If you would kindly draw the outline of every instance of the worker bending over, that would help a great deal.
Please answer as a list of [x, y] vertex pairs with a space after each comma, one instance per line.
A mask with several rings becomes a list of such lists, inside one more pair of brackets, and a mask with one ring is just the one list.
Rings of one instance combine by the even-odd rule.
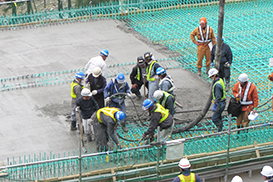
[[149, 88], [148, 87], [148, 83], [145, 79], [144, 77], [146, 73], [146, 65], [147, 65], [143, 57], [141, 56], [140, 55], [137, 59], [137, 65], [133, 67], [132, 71], [130, 75], [131, 85], [132, 83], [131, 92], [135, 94], [139, 99], [143, 97], [140, 92], [140, 90], [145, 81], [145, 87]]
[[96, 145], [97, 149], [98, 152], [108, 150], [108, 146], [107, 144], [109, 140], [109, 136], [114, 141], [118, 148], [120, 148], [119, 143], [119, 141], [115, 133], [115, 130], [117, 122], [123, 122], [125, 119], [125, 114], [117, 108], [111, 107], [105, 107], [98, 110], [98, 111], [93, 114], [91, 119], [93, 123], [96, 141]]
[[158, 69], [157, 67], [156, 73], [160, 79], [159, 86], [160, 90], [167, 92], [173, 95], [174, 95], [174, 90], [177, 88], [174, 86], [174, 82], [172, 78], [172, 77], [167, 74], [164, 68], [160, 67]]
[[213, 107], [212, 111], [214, 111], [212, 118], [213, 123], [215, 124], [218, 130], [218, 132], [221, 132], [223, 127], [222, 112], [224, 111], [225, 107], [225, 102], [226, 98], [225, 93], [225, 87], [224, 83], [222, 79], [218, 77], [218, 70], [215, 68], [211, 68], [208, 73], [210, 78], [213, 80], [213, 84], [212, 93], [213, 98], [212, 103], [214, 104]]
[[171, 94], [170, 94], [167, 92], [159, 90], [158, 90], [154, 92], [154, 96], [153, 96], [156, 102], [160, 104], [166, 109], [168, 109], [170, 114], [171, 114], [173, 117], [176, 111], [175, 110], [175, 97]]
[[180, 175], [178, 175], [178, 176], [174, 178], [173, 182], [202, 182], [202, 181], [198, 175], [194, 173], [193, 174], [190, 170], [191, 165], [188, 159], [184, 158], [182, 158], [179, 163], [178, 165], [180, 169]]
[[156, 90], [158, 90], [159, 86], [158, 81], [158, 76], [156, 74], [156, 69], [160, 67], [161, 67], [154, 58], [152, 53], [151, 52], [147, 52], [144, 54], [144, 58], [147, 64], [146, 73], [148, 84], [148, 90], [149, 90], [148, 94], [148, 98], [151, 100], [153, 100], [153, 95]]
[[171, 114], [169, 114], [169, 110], [164, 108], [162, 105], [158, 104], [154, 104], [150, 99], [146, 99], [143, 103], [143, 110], [145, 110], [149, 111], [150, 119], [150, 124], [148, 130], [143, 134], [143, 138], [149, 135], [154, 135], [154, 132], [158, 125], [159, 127], [160, 125], [160, 136], [159, 141], [163, 142], [169, 140], [167, 139], [171, 136], [174, 125], [174, 122]]

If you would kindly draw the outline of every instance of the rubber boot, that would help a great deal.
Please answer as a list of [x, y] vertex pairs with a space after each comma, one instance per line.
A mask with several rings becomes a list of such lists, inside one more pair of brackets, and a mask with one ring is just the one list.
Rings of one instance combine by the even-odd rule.
[[201, 68], [198, 68], [198, 73], [197, 71], [198, 76], [201, 76]]
[[87, 139], [88, 142], [92, 141], [92, 137], [91, 134], [87, 133], [89, 134], [86, 135]]
[[72, 121], [71, 123], [70, 130], [73, 131], [77, 130], [76, 123], [76, 121]]

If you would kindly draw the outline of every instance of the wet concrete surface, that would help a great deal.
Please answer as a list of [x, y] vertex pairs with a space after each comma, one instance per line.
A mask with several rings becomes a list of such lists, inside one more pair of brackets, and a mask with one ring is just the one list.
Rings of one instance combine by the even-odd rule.
[[[177, 56], [179, 55], [168, 50], [166, 47], [153, 44], [132, 30], [127, 30], [122, 22], [111, 20], [99, 21], [33, 28], [10, 31], [4, 31], [0, 33], [1, 47], [1, 53], [0, 78], [6, 78], [30, 74], [73, 69], [83, 68], [90, 58], [98, 55], [101, 49], [109, 49], [110, 55], [106, 61], [108, 65], [135, 61], [138, 56], [148, 51], [152, 51], [156, 58], [163, 58]], [[71, 111], [70, 106], [70, 83], [6, 91], [0, 92], [1, 106], [0, 104], [1, 124], [0, 130], [1, 144], [0, 157], [1, 165], [6, 165], [7, 158], [12, 159], [13, 156], [16, 160], [20, 156], [46, 153], [61, 154], [74, 151], [79, 148], [79, 136], [77, 131], [70, 131], [69, 115]], [[193, 109], [201, 109], [206, 101], [209, 93], [209, 84], [201, 78], [189, 71], [177, 68], [167, 71], [174, 79], [177, 89], [177, 99], [183, 106], [182, 110]], [[94, 142], [90, 142], [86, 146], [93, 150]], [[128, 74], [125, 78], [129, 81]], [[109, 83], [110, 78], [106, 79]], [[140, 101], [137, 105], [141, 105]]]

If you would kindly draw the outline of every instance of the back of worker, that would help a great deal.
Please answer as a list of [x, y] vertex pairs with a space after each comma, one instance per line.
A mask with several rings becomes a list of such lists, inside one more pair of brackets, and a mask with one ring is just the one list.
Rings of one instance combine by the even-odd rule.
[[125, 114], [121, 111], [119, 111], [119, 109], [112, 107], [105, 107], [100, 109], [95, 113], [93, 114], [91, 118], [94, 128], [95, 135], [96, 141], [97, 151], [103, 151], [108, 150], [109, 146], [107, 144], [110, 136], [117, 146], [119, 146], [119, 141], [115, 133], [115, 127], [118, 121], [124, 121], [125, 119]]
[[190, 170], [191, 165], [188, 159], [184, 158], [182, 158], [179, 163], [178, 165], [180, 169], [180, 174], [176, 177], [174, 178], [173, 182], [202, 182], [202, 181], [198, 175], [194, 173], [193, 174]]

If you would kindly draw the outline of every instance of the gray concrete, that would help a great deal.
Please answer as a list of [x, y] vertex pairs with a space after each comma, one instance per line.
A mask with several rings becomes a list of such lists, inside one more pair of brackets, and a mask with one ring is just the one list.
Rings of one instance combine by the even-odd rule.
[[[70, 24], [0, 32], [1, 52], [0, 78], [18, 76], [36, 73], [65, 70], [79, 68], [83, 68], [90, 58], [98, 55], [100, 50], [104, 48], [109, 49], [110, 55], [106, 64], [114, 64], [135, 61], [137, 57], [147, 51], [152, 51], [156, 58], [162, 58], [176, 56], [178, 55], [161, 46], [153, 44], [129, 29], [128, 29], [120, 22], [112, 20], [100, 21]], [[0, 132], [1, 142], [0, 160], [3, 166], [5, 165], [7, 157], [14, 157], [37, 154], [41, 152], [52, 153], [58, 153], [71, 152], [78, 149], [79, 141], [77, 132], [70, 132], [69, 124], [66, 117], [70, 114], [70, 84], [57, 85], [31, 88], [0, 92], [1, 105], [0, 106], [1, 123]], [[177, 87], [179, 88], [178, 96], [178, 101], [182, 103], [186, 109], [202, 108], [205, 98], [209, 91], [208, 84], [202, 79], [188, 71], [180, 69], [167, 70], [173, 77]], [[117, 68], [120, 72], [123, 68]], [[93, 144], [88, 144], [90, 148]]]

